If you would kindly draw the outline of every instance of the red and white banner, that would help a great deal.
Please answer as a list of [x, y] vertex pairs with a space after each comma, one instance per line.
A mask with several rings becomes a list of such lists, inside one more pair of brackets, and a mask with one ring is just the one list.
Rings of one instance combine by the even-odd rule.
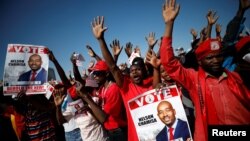
[[[16, 95], [19, 91], [23, 89], [26, 90], [26, 95], [33, 94], [46, 94], [48, 89], [47, 82], [48, 72], [49, 60], [48, 56], [48, 52], [45, 46], [30, 45], [22, 44], [8, 44], [6, 57], [4, 69], [3, 84], [3, 94], [6, 95]], [[31, 67], [36, 67], [39, 66], [34, 78], [33, 81], [30, 80], [31, 76]], [[35, 54], [41, 57], [41, 61], [37, 63], [37, 58], [31, 63], [30, 57], [35, 55]]]
[[[175, 85], [173, 86], [162, 88], [162, 89], [158, 91], [154, 90], [156, 89], [150, 90], [140, 95], [133, 99], [128, 102], [131, 114], [134, 124], [136, 128], [137, 134], [140, 141], [155, 141], [156, 137], [163, 128], [164, 128], [165, 124], [163, 123], [162, 122], [158, 116], [157, 107], [159, 103], [163, 101], [167, 101], [171, 103], [176, 112], [176, 118], [180, 119], [187, 122], [188, 123], [187, 119], [180, 96], [179, 92], [176, 86]], [[188, 127], [189, 132], [190, 134], [190, 130]]]

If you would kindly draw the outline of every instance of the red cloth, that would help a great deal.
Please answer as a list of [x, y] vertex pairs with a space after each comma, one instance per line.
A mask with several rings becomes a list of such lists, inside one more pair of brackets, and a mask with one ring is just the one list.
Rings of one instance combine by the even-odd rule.
[[73, 85], [69, 88], [68, 87], [68, 92], [70, 95], [72, 99], [76, 99], [78, 97], [76, 91], [76, 87], [77, 86]]
[[36, 76], [36, 72], [32, 72], [32, 75], [30, 81], [35, 81]]
[[22, 134], [25, 129], [25, 119], [23, 118], [26, 118], [22, 115], [15, 112], [14, 114], [15, 118], [15, 120], [16, 128], [19, 139], [22, 138]]
[[198, 60], [200, 60], [208, 55], [209, 53], [214, 52], [220, 51], [221, 47], [221, 44], [219, 40], [217, 39], [209, 39], [211, 38], [208, 39], [204, 41], [199, 45], [195, 51], [196, 56]]
[[[188, 90], [191, 98], [194, 104], [196, 111], [195, 129], [194, 138], [195, 141], [207, 141], [208, 139], [207, 125], [210, 123], [220, 124], [222, 122], [218, 122], [218, 116], [231, 116], [236, 120], [229, 122], [234, 122], [240, 124], [250, 124], [250, 107], [249, 103], [250, 99], [250, 93], [243, 83], [239, 75], [233, 72], [228, 72], [230, 71], [224, 70], [227, 75], [226, 80], [222, 80], [225, 82], [224, 87], [227, 87], [230, 92], [228, 95], [233, 95], [232, 99], [228, 99], [226, 96], [228, 102], [226, 108], [230, 109], [231, 108], [238, 112], [237, 114], [233, 112], [229, 112], [219, 115], [224, 113], [217, 113], [218, 108], [214, 106], [221, 104], [214, 99], [213, 100], [210, 96], [213, 92], [216, 93], [216, 91], [210, 92], [212, 91], [208, 86], [207, 78], [203, 69], [199, 68], [199, 72], [192, 69], [187, 69], [182, 66], [178, 60], [174, 56], [172, 45], [172, 39], [164, 37], [162, 40], [162, 44], [160, 50], [161, 62], [167, 72], [171, 78], [179, 83]], [[203, 98], [204, 104], [204, 108], [201, 103], [199, 96], [199, 85], [200, 87], [200, 92]], [[222, 123], [224, 123], [224, 125], [229, 124], [226, 118]], [[223, 99], [224, 104], [226, 99]], [[229, 111], [228, 109], [224, 111]], [[215, 117], [213, 114], [217, 115]]]
[[247, 36], [243, 37], [237, 42], [235, 46], [238, 53], [240, 51], [242, 47], [243, 47], [248, 43], [250, 42], [250, 36]]
[[153, 89], [152, 86], [152, 78], [145, 79], [143, 82], [143, 85], [140, 86], [135, 84], [131, 81], [129, 77], [125, 76], [124, 78], [123, 87], [121, 88], [121, 92], [123, 100], [124, 105], [125, 103], [126, 112], [128, 123], [128, 141], [139, 141], [136, 130], [131, 114], [129, 110], [128, 101], [147, 91]]
[[99, 92], [99, 96], [102, 101], [102, 107], [105, 112], [108, 116], [108, 118], [104, 123], [104, 125], [105, 129], [110, 130], [118, 128], [127, 126], [127, 122], [124, 113], [125, 115], [125, 110], [124, 105], [122, 101], [122, 98], [120, 94], [119, 88], [116, 83], [110, 82], [110, 84], [106, 87], [108, 88], [101, 87], [98, 92]]
[[174, 128], [170, 127], [172, 128], [169, 128], [169, 139], [170, 141], [175, 139], [174, 138], [173, 132]]
[[97, 61], [97, 62], [93, 68], [89, 68], [90, 70], [95, 71], [108, 71], [109, 69], [105, 61], [101, 60]]
[[[211, 82], [204, 80], [206, 79], [199, 79], [198, 82], [200, 86], [202, 94], [202, 96], [204, 100], [205, 107], [204, 107], [203, 111], [206, 112], [206, 116], [208, 117], [204, 117], [202, 118], [206, 119], [209, 124], [218, 124], [219, 122], [216, 110], [213, 99], [211, 96], [210, 91], [207, 87], [207, 83], [208, 84]], [[205, 72], [200, 68], [199, 67], [198, 76], [200, 78], [205, 78], [206, 76], [205, 77]], [[213, 92], [217, 94], [216, 91], [213, 91]], [[205, 93], [205, 94], [202, 93], [206, 92]]]

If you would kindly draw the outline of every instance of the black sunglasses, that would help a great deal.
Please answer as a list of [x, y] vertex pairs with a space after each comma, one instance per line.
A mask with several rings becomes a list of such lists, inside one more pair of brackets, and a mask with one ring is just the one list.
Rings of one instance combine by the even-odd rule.
[[106, 74], [106, 72], [104, 71], [95, 71], [91, 74], [93, 74], [93, 76], [100, 76]]

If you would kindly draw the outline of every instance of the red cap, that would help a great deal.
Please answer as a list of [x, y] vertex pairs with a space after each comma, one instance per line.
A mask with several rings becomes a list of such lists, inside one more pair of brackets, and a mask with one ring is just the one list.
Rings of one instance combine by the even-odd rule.
[[215, 39], [210, 39], [210, 38], [206, 40], [201, 43], [195, 51], [195, 53], [198, 61], [199, 60], [200, 60], [209, 54], [209, 53], [216, 52], [220, 51], [221, 47], [221, 44], [219, 40]]
[[237, 52], [241, 50], [241, 48], [243, 48], [246, 44], [250, 42], [250, 36], [244, 36], [246, 37], [242, 37], [236, 44], [235, 47], [237, 51]]
[[78, 97], [76, 91], [76, 86], [75, 85], [71, 86], [69, 89], [68, 87], [68, 92], [70, 95], [72, 99], [76, 99]]
[[101, 60], [99, 62], [98, 60], [94, 67], [90, 68], [90, 70], [95, 71], [108, 71], [109, 69], [105, 61]]

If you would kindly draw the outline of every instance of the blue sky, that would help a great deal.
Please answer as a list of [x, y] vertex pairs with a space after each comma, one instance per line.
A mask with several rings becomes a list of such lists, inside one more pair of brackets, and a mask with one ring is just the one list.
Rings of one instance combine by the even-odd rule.
[[[83, 67], [79, 68], [81, 70], [86, 67], [91, 59], [87, 53], [86, 45], [89, 44], [100, 56], [101, 54], [98, 43], [93, 36], [90, 23], [97, 16], [105, 16], [105, 26], [109, 28], [105, 33], [105, 37], [108, 45], [116, 38], [120, 40], [120, 44], [124, 46], [128, 42], [132, 42], [134, 48], [137, 44], [141, 49], [143, 57], [148, 46], [145, 37], [151, 32], [155, 32], [157, 39], [161, 37], [164, 31], [164, 24], [162, 16], [162, 6], [165, 0], [78, 0], [0, 0], [0, 47], [1, 51], [0, 60], [0, 81], [3, 77], [4, 67], [7, 45], [10, 43], [41, 45], [46, 46], [51, 49], [66, 73], [73, 68], [69, 59], [72, 52], [77, 52], [82, 54], [86, 60]], [[176, 0], [181, 6], [180, 13], [176, 20], [174, 30], [174, 48], [180, 47], [189, 48], [192, 37], [189, 30], [193, 28], [199, 31], [205, 26], [207, 22], [205, 16], [208, 10], [216, 10], [219, 17], [218, 23], [222, 24], [222, 35], [224, 35], [227, 23], [232, 19], [236, 12], [238, 7], [238, 0]], [[120, 63], [124, 62], [128, 59], [123, 50], [118, 61]], [[250, 29], [249, 9], [245, 14], [246, 19], [245, 24]], [[50, 67], [54, 68], [53, 64], [50, 61]], [[214, 29], [212, 35], [215, 36]]]

